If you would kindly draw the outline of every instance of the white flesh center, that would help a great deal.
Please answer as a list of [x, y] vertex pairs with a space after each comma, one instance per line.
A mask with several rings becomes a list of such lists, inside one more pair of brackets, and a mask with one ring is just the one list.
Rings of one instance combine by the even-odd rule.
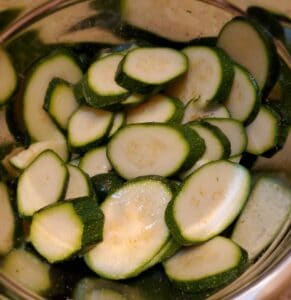
[[204, 166], [195, 172], [186, 182], [184, 187], [177, 197], [174, 207], [174, 213], [176, 221], [182, 232], [185, 237], [197, 241], [203, 241], [216, 234], [219, 234], [237, 216], [247, 197], [246, 191], [248, 190], [249, 182], [249, 175], [245, 169], [227, 161], [218, 161]]
[[33, 218], [31, 227], [30, 240], [39, 253], [45, 257], [51, 262], [62, 260], [66, 258], [81, 248], [83, 229], [83, 225], [80, 219], [75, 212], [71, 204], [67, 203], [60, 206], [53, 207], [36, 214]]
[[291, 193], [289, 189], [278, 182], [269, 178], [261, 178], [256, 185], [237, 223], [231, 238], [247, 251], [250, 259], [255, 258], [274, 238], [286, 219], [290, 219], [291, 203]]
[[123, 58], [123, 55], [117, 54], [113, 54], [115, 55], [110, 55], [98, 61], [91, 65], [88, 71], [88, 82], [91, 88], [97, 93], [104, 96], [109, 95], [113, 95], [126, 93], [127, 90], [118, 85], [115, 80], [116, 71], [120, 62]]
[[135, 123], [158, 122], [166, 122], [172, 117], [175, 112], [176, 108], [171, 100], [165, 96], [161, 95], [155, 95], [145, 102], [127, 112], [127, 124]]
[[5, 254], [11, 249], [13, 245], [14, 235], [15, 224], [14, 213], [12, 209], [11, 205], [7, 188], [5, 184], [1, 182], [0, 183], [0, 226], [1, 230], [0, 239], [0, 255]]
[[165, 262], [165, 266], [166, 272], [171, 278], [175, 278], [177, 280], [198, 280], [217, 274], [224, 272], [234, 267], [238, 264], [241, 255], [239, 247], [229, 240], [218, 236], [199, 246], [193, 246], [182, 249], [175, 255]]
[[68, 157], [68, 152], [67, 145], [65, 141], [60, 141], [50, 140], [52, 141], [47, 141], [37, 142], [32, 144], [26, 149], [17, 154], [10, 159], [10, 161], [16, 168], [20, 169], [24, 169], [41, 153], [46, 150], [51, 150], [58, 154], [61, 159], [65, 161], [67, 161]]
[[99, 139], [105, 135], [110, 124], [112, 119], [112, 113], [107, 111], [86, 106], [82, 106], [74, 113], [69, 122], [68, 131], [70, 144], [74, 146], [82, 146]]
[[188, 57], [189, 63], [189, 68], [187, 74], [180, 80], [175, 83], [170, 87], [168, 91], [169, 95], [173, 96], [179, 99], [184, 103], [188, 103], [191, 99], [195, 98], [195, 99], [199, 98], [201, 102], [205, 105], [216, 93], [221, 83], [222, 76], [221, 72], [222, 72], [220, 63], [219, 59], [217, 55], [214, 51], [209, 49], [205, 47], [189, 47], [182, 51]]
[[164, 219], [165, 210], [172, 197], [171, 193], [161, 182], [150, 180], [133, 183], [119, 190], [106, 199], [106, 201], [101, 207], [105, 216], [103, 236], [103, 241], [97, 244], [87, 255], [86, 259], [90, 266], [99, 273], [105, 274], [113, 278], [123, 278], [130, 274], [135, 272], [144, 265], [150, 261], [153, 256], [157, 253], [166, 241], [169, 236], [169, 232]]
[[166, 176], [173, 173], [178, 170], [185, 160], [189, 151], [189, 146], [187, 142], [181, 134], [177, 130], [163, 126], [152, 125], [134, 125], [133, 127], [129, 127], [121, 130], [115, 138], [110, 142], [109, 147], [110, 159], [112, 163], [124, 177], [128, 179], [146, 175], [155, 175]]
[[104, 146], [105, 147], [101, 147], [93, 149], [86, 153], [83, 157], [80, 162], [79, 167], [91, 177], [95, 176], [96, 175], [109, 172], [112, 168], [112, 167], [107, 157], [106, 152], [106, 147]]
[[255, 88], [253, 84], [246, 74], [239, 68], [235, 66], [235, 75], [232, 87], [229, 95], [227, 100], [226, 100], [225, 104], [231, 115], [231, 117], [240, 121], [245, 121], [252, 111], [254, 107], [256, 101], [256, 97]]
[[64, 84], [57, 86], [53, 93], [50, 105], [50, 110], [51, 114], [55, 117], [58, 123], [61, 128], [66, 129], [68, 125], [69, 119], [73, 113], [78, 107], [79, 105], [76, 99], [75, 98], [72, 88]]
[[82, 75], [80, 68], [70, 59], [63, 55], [57, 55], [40, 65], [29, 80], [28, 86], [26, 88], [24, 98], [24, 110], [23, 108], [24, 117], [29, 134], [37, 141], [50, 140], [63, 140], [64, 138], [43, 107], [45, 96], [49, 82], [55, 77], [59, 77], [71, 83], [76, 84], [81, 79]]
[[48, 205], [58, 201], [64, 186], [67, 173], [62, 161], [55, 156], [52, 152], [45, 152], [38, 157], [21, 175], [17, 188], [17, 195], [19, 211], [25, 215], [31, 215], [38, 210]]
[[90, 191], [89, 190], [89, 184], [86, 177], [78, 167], [70, 165], [67, 166], [69, 173], [69, 180], [66, 192], [65, 199], [71, 199], [85, 196], [89, 196]]
[[213, 125], [218, 127], [226, 136], [229, 140], [231, 145], [231, 152], [230, 156], [235, 156], [240, 154], [245, 150], [247, 142], [247, 139], [245, 130], [243, 126], [240, 122], [229, 119], [219, 119], [221, 120], [213, 119], [208, 119], [207, 122]]
[[187, 63], [186, 58], [182, 54], [175, 50], [168, 48], [138, 48], [134, 50], [127, 55], [125, 62], [123, 66], [123, 70], [126, 74], [135, 79], [151, 84], [161, 84], [170, 80], [183, 73], [187, 67]]
[[17, 77], [13, 66], [7, 54], [4, 50], [0, 48], [0, 66], [1, 64], [0, 73], [0, 103], [2, 103], [6, 101], [8, 97], [10, 97], [16, 86], [17, 81]]
[[254, 154], [258, 154], [262, 153], [275, 146], [276, 139], [278, 127], [277, 120], [266, 108], [262, 107], [254, 121], [246, 127], [247, 137], [248, 135], [248, 140], [247, 151]]
[[247, 23], [243, 21], [235, 21], [237, 22], [232, 22], [229, 26], [225, 27], [223, 31], [218, 40], [218, 46], [225, 50], [228, 55], [235, 61], [248, 69], [255, 78], [260, 88], [264, 88], [263, 87], [266, 81], [266, 77], [271, 70], [269, 70], [269, 60], [266, 47], [262, 39], [254, 28]]

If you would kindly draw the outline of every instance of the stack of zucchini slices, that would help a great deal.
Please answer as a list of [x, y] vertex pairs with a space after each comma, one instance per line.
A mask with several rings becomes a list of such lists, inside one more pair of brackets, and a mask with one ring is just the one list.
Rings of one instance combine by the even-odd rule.
[[[277, 68], [278, 58], [270, 36], [256, 24], [238, 16], [226, 24], [218, 36], [216, 46], [188, 45], [181, 50], [135, 43], [101, 52], [84, 74], [77, 58], [66, 50], [58, 50], [36, 62], [27, 74], [22, 94], [20, 116], [22, 125], [30, 142], [2, 160], [1, 165], [6, 171], [0, 186], [0, 227], [6, 230], [0, 237], [0, 254], [7, 254], [13, 248], [15, 228], [20, 218], [30, 225], [27, 238], [39, 255], [50, 263], [62, 262], [82, 255], [87, 266], [103, 278], [118, 280], [133, 277], [161, 262], [168, 277], [179, 289], [192, 292], [212, 291], [230, 282], [240, 275], [249, 261], [255, 259], [271, 242], [286, 220], [290, 221], [291, 193], [288, 185], [272, 177], [262, 176], [251, 186], [252, 179], [249, 170], [238, 162], [245, 153], [257, 156], [273, 153], [281, 147], [279, 136], [282, 123], [280, 115], [263, 102], [274, 82], [273, 68]], [[0, 62], [4, 64], [7, 83], [0, 93], [1, 104], [8, 101], [16, 86], [15, 72], [7, 55], [0, 52]], [[12, 143], [8, 127], [2, 133], [2, 144]], [[9, 181], [18, 177], [12, 197], [9, 192]], [[224, 233], [226, 229], [238, 218], [231, 236]], [[8, 259], [25, 254], [19, 250], [13, 250]], [[11, 271], [11, 262], [6, 262], [3, 268]], [[16, 198], [17, 209], [12, 205], [11, 198]], [[45, 277], [43, 291], [49, 285]], [[7, 122], [3, 113], [1, 124]]]

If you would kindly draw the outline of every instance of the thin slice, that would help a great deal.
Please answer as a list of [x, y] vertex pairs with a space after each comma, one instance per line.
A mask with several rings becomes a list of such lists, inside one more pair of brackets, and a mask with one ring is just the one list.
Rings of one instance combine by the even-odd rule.
[[187, 245], [206, 241], [225, 230], [239, 214], [248, 196], [250, 188], [250, 176], [247, 170], [239, 164], [235, 164], [228, 161], [221, 160], [209, 163], [200, 168], [185, 180], [176, 196], [167, 208], [166, 217], [167, 224], [174, 238], [182, 244]]
[[74, 199], [74, 201], [63, 201], [53, 205], [46, 207], [34, 214], [31, 225], [30, 236], [30, 240], [36, 250], [51, 263], [59, 262], [70, 258], [78, 253], [85, 251], [102, 239], [102, 232], [104, 216], [96, 201], [88, 197], [81, 197], [83, 198]]
[[67, 166], [69, 174], [69, 179], [65, 197], [65, 200], [83, 197], [86, 196], [91, 196], [92, 194], [92, 190], [90, 180], [87, 174], [79, 168], [79, 167], [68, 164]]
[[136, 93], [147, 94], [158, 90], [182, 76], [188, 70], [188, 60], [185, 55], [178, 51], [170, 48], [164, 48], [140, 47], [132, 50], [127, 54], [121, 62], [115, 78], [120, 85], [129, 90]]
[[233, 119], [222, 118], [218, 119], [216, 118], [213, 118], [209, 119], [205, 119], [205, 121], [219, 128], [226, 136], [230, 142], [231, 146], [231, 151], [230, 156], [235, 156], [240, 154], [246, 149], [247, 145], [247, 136], [245, 128], [244, 128], [242, 123], [238, 121]]
[[110, 137], [116, 133], [126, 122], [125, 113], [121, 112], [119, 112], [115, 114], [114, 117], [112, 126], [108, 135]]
[[107, 152], [106, 146], [96, 148], [92, 149], [84, 154], [84, 155], [80, 160], [79, 167], [86, 173], [91, 177], [95, 176], [96, 175], [109, 172], [112, 168], [112, 167], [107, 157], [106, 150]]
[[240, 121], [246, 124], [248, 124], [253, 121], [257, 114], [259, 110], [261, 101], [260, 102], [260, 98], [259, 89], [255, 80], [251, 74], [245, 69], [239, 65], [235, 65], [234, 69], [235, 73], [234, 81], [229, 95], [225, 103], [226, 106], [231, 115], [231, 117]]
[[184, 104], [188, 103], [191, 99], [200, 99], [201, 105], [203, 107], [213, 103], [217, 103], [226, 99], [230, 91], [234, 75], [233, 64], [223, 51], [215, 47], [199, 46], [191, 46], [186, 48], [182, 51], [187, 57], [189, 61], [189, 69], [186, 75], [179, 81], [171, 86], [168, 91], [168, 94], [181, 100]]
[[63, 198], [67, 186], [68, 178], [68, 172], [64, 163], [55, 153], [50, 150], [46, 150], [39, 155], [24, 171], [19, 178], [17, 189], [17, 201], [19, 214], [23, 216], [31, 216], [38, 210]]
[[291, 221], [291, 190], [289, 185], [281, 181], [277, 178], [269, 176], [261, 176], [254, 186], [249, 197], [248, 201], [235, 225], [231, 238], [247, 251], [251, 260], [257, 257], [275, 238], [283, 224]]
[[63, 51], [59, 52], [55, 52], [39, 61], [32, 69], [25, 86], [23, 98], [23, 117], [26, 128], [30, 136], [34, 141], [55, 140], [64, 140], [63, 136], [49, 116], [43, 108], [47, 88], [51, 80], [55, 77], [59, 77], [73, 84], [77, 83], [82, 78], [82, 73], [80, 68], [72, 56], [66, 52]]
[[152, 175], [169, 176], [181, 170], [192, 166], [201, 156], [205, 150], [205, 146], [203, 141], [194, 130], [188, 127], [169, 125], [158, 123], [144, 123], [142, 124], [135, 124], [126, 126], [119, 130], [117, 134], [110, 140], [107, 150], [107, 154], [110, 162], [117, 173], [124, 178], [131, 179], [139, 176]]
[[122, 100], [122, 104], [125, 108], [129, 107], [132, 107], [137, 105], [143, 102], [146, 98], [146, 96], [141, 94], [133, 94], [131, 95], [123, 101]]
[[105, 219], [103, 237], [103, 241], [97, 245], [85, 255], [85, 260], [88, 266], [95, 272], [103, 277], [111, 279], [123, 279], [135, 276], [140, 273], [151, 259], [158, 253], [169, 237], [169, 231], [164, 219], [165, 210], [172, 197], [171, 189], [168, 186], [162, 179], [154, 177], [143, 177], [129, 182], [106, 198], [101, 207], [105, 215]]
[[240, 275], [244, 269], [247, 261], [247, 253], [236, 244], [229, 239], [219, 236], [218, 236], [199, 246], [194, 246], [183, 249], [164, 263], [164, 268], [167, 275], [174, 285], [187, 292], [201, 292], [220, 287], [232, 281]]
[[156, 94], [158, 95], [153, 96], [146, 101], [142, 104], [138, 105], [138, 106], [127, 111], [127, 116], [126, 118], [127, 124], [142, 123], [150, 122], [173, 123], [180, 123], [183, 116], [184, 111], [184, 107], [181, 101], [177, 99], [166, 96], [161, 94]]
[[79, 104], [74, 94], [73, 88], [70, 84], [63, 80], [58, 78], [54, 78], [49, 84], [48, 89], [46, 93], [44, 107], [52, 118], [56, 123], [62, 130], [66, 130], [68, 126], [69, 119], [76, 109], [78, 108]]
[[53, 140], [51, 141], [47, 141], [37, 142], [32, 144], [26, 149], [20, 152], [13, 156], [9, 159], [10, 164], [14, 167], [21, 170], [25, 169], [39, 154], [46, 150], [51, 150], [55, 152], [62, 160], [66, 162], [68, 159], [69, 154], [68, 152], [68, 148], [66, 142], [62, 141], [57, 141]]
[[68, 142], [71, 149], [78, 152], [84, 152], [100, 144], [110, 131], [112, 125], [113, 119], [113, 113], [103, 110], [87, 106], [82, 106], [71, 116], [68, 126]]

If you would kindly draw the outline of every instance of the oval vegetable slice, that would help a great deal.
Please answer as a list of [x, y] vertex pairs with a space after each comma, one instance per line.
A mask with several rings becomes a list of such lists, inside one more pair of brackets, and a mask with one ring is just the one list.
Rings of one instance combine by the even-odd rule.
[[170, 176], [180, 170], [192, 166], [195, 161], [199, 159], [205, 149], [204, 141], [199, 137], [195, 131], [188, 127], [176, 126], [172, 126], [159, 123], [145, 123], [126, 126], [119, 130], [109, 142], [107, 150], [107, 155], [114, 169], [123, 177], [127, 179], [131, 179], [139, 176], [148, 175]]
[[221, 160], [212, 162], [205, 165], [200, 168], [185, 180], [176, 196], [169, 205], [166, 212], [166, 221], [174, 238], [182, 244], [188, 245], [205, 241], [222, 232], [238, 215], [248, 197], [250, 186], [250, 176], [247, 170], [238, 164], [235, 164], [228, 161]]

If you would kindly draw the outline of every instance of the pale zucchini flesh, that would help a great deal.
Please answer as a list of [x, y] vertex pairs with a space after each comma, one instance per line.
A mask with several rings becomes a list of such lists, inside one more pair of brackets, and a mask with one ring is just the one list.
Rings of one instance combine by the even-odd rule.
[[108, 135], [110, 137], [114, 134], [124, 125], [125, 125], [126, 121], [125, 114], [124, 112], [119, 112], [114, 115], [112, 126]]

